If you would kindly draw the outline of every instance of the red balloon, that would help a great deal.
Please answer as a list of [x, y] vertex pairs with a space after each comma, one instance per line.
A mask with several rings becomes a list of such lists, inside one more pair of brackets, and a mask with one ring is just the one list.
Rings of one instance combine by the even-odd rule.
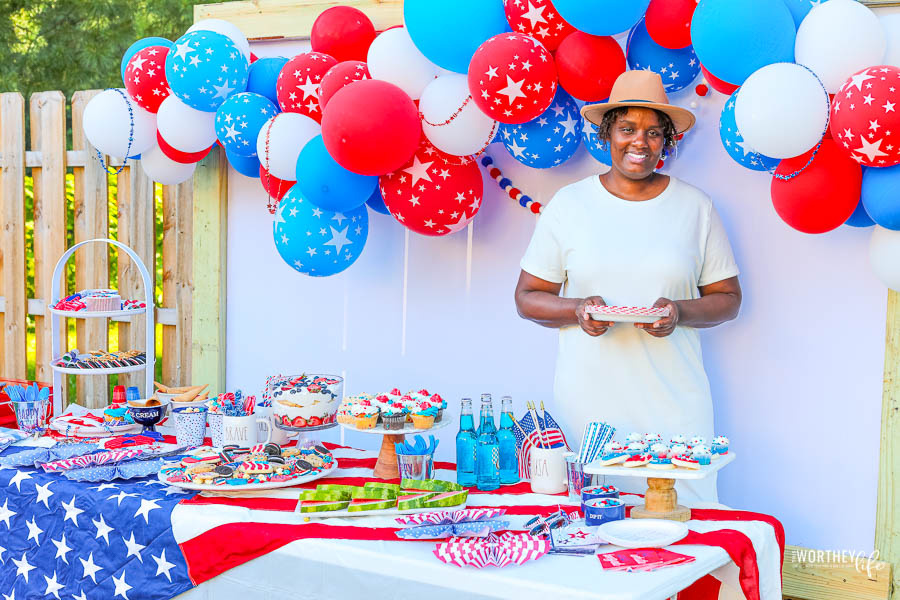
[[279, 179], [272, 175], [265, 169], [263, 165], [260, 165], [259, 174], [260, 172], [260, 181], [264, 189], [271, 199], [280, 200], [296, 182]]
[[315, 52], [307, 52], [296, 55], [287, 62], [279, 73], [276, 84], [276, 96], [282, 110], [286, 112], [296, 112], [310, 117], [320, 123], [322, 116], [318, 96], [320, 83], [327, 71], [337, 64], [337, 60], [326, 54]]
[[729, 83], [714, 76], [701, 64], [701, 70], [707, 82], [712, 88], [721, 93], [729, 96], [740, 87], [736, 85]]
[[157, 131], [157, 141], [160, 148], [164, 155], [173, 161], [184, 164], [190, 164], [198, 162], [206, 157], [215, 145], [215, 142], [207, 149], [197, 152], [190, 153], [181, 151], [174, 148], [165, 141], [159, 131]]
[[464, 228], [480, 209], [483, 192], [483, 180], [476, 161], [472, 160], [461, 164], [446, 162], [440, 158], [437, 151], [424, 138], [411, 160], [397, 171], [383, 175], [379, 179], [380, 190], [386, 206], [394, 218], [414, 232], [431, 236], [441, 236], [456, 232]]
[[529, 35], [539, 40], [548, 50], [552, 51], [556, 49], [564, 38], [576, 29], [561, 17], [550, 0], [504, 0], [504, 7], [507, 19], [513, 31]]
[[841, 151], [834, 140], [824, 139], [810, 165], [803, 170], [815, 148], [799, 156], [782, 160], [776, 169], [775, 174], [786, 176], [803, 169], [799, 174], [789, 180], [783, 180], [773, 177], [771, 185], [771, 196], [776, 212], [791, 227], [805, 233], [822, 233], [835, 229], [845, 222], [855, 210], [860, 198], [862, 178], [862, 170], [859, 164]]
[[516, 33], [503, 33], [490, 38], [477, 49], [470, 62], [468, 73], [468, 86], [474, 102], [485, 114], [502, 123], [513, 124], [524, 123], [536, 118], [550, 106], [556, 93], [557, 83], [556, 69], [550, 52], [532, 36]]
[[657, 44], [666, 48], [673, 49], [685, 48], [691, 44], [690, 26], [693, 14], [697, 4], [697, 0], [651, 0], [645, 15], [645, 23], [648, 34]]
[[167, 81], [165, 73], [165, 63], [169, 48], [165, 46], [150, 46], [139, 51], [128, 62], [125, 73], [125, 86], [129, 96], [141, 107], [152, 113], [156, 113], [162, 101], [171, 93]]
[[384, 81], [368, 79], [352, 82], [336, 92], [329, 102], [329, 108], [322, 121], [322, 135], [325, 147], [338, 164], [351, 171], [363, 175], [379, 175], [393, 171], [405, 164], [415, 152], [422, 135], [421, 124], [416, 106], [408, 95], [399, 87]]
[[830, 130], [840, 149], [848, 156], [864, 165], [872, 167], [886, 167], [900, 164], [900, 94], [900, 67], [882, 65], [864, 69], [851, 76], [835, 94], [832, 102]]
[[595, 102], [602, 101], [608, 98], [613, 84], [617, 77], [626, 70], [626, 60], [624, 52], [617, 42], [611, 36], [594, 36], [577, 30], [563, 40], [555, 54], [555, 60], [559, 78], [559, 83], [571, 96], [584, 101]]
[[341, 61], [366, 59], [369, 47], [376, 36], [375, 28], [370, 19], [361, 10], [348, 6], [336, 6], [326, 10], [319, 15], [312, 26], [310, 38], [312, 50], [328, 54]]
[[334, 66], [322, 77], [318, 95], [321, 109], [324, 111], [328, 101], [338, 90], [351, 82], [371, 78], [365, 62], [359, 61], [344, 61]]

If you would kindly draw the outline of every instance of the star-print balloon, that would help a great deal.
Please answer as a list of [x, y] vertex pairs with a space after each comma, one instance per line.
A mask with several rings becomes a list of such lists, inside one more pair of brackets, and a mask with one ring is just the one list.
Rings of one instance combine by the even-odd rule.
[[282, 69], [277, 80], [277, 96], [281, 109], [286, 112], [296, 112], [310, 117], [320, 123], [322, 115], [319, 100], [319, 92], [321, 80], [332, 67], [338, 64], [338, 61], [329, 55], [317, 52], [305, 52], [295, 56], [288, 61]]
[[156, 113], [161, 103], [170, 93], [165, 74], [165, 63], [169, 48], [165, 46], [150, 46], [139, 51], [130, 59], [126, 67], [124, 80], [126, 89], [129, 95], [139, 106], [152, 113]]
[[584, 119], [582, 130], [582, 142], [592, 157], [601, 163], [607, 165], [611, 165], [611, 158], [609, 144], [601, 141], [597, 133], [596, 126]]
[[346, 213], [333, 212], [321, 209], [302, 197], [299, 186], [294, 185], [280, 201], [273, 224], [273, 232], [276, 249], [285, 262], [300, 273], [316, 277], [330, 276], [345, 270], [357, 260], [365, 245], [368, 233], [368, 213], [364, 205]]
[[227, 152], [246, 157], [257, 156], [257, 139], [264, 124], [279, 111], [275, 104], [264, 96], [250, 92], [244, 92], [231, 97], [219, 107], [216, 114], [215, 127], [217, 138]]
[[536, 118], [550, 106], [555, 95], [557, 84], [556, 68], [551, 54], [541, 43], [531, 36], [517, 33], [505, 33], [491, 37], [477, 49], [469, 65], [468, 86], [472, 97], [478, 107], [487, 115], [501, 123], [520, 124]]
[[320, 108], [324, 110], [330, 98], [340, 89], [352, 82], [371, 78], [366, 63], [361, 61], [344, 61], [330, 68], [321, 80], [318, 95], [320, 103]]
[[752, 149], [744, 140], [738, 129], [735, 118], [734, 108], [738, 91], [735, 91], [728, 100], [722, 110], [719, 125], [719, 132], [723, 146], [731, 158], [741, 165], [749, 169], [757, 171], [772, 171], [777, 167], [780, 160], [763, 155]]
[[900, 164], [900, 109], [897, 105], [900, 98], [900, 68], [883, 64], [862, 70], [850, 77], [833, 97], [830, 129], [833, 137], [843, 151], [863, 165], [867, 166], [884, 167]]
[[443, 161], [438, 152], [424, 139], [409, 164], [397, 171], [380, 176], [379, 183], [382, 197], [387, 208], [395, 219], [413, 231], [424, 235], [439, 236], [457, 232], [464, 228], [480, 209], [483, 192], [483, 181], [475, 160], [459, 163]]
[[648, 34], [643, 18], [630, 32], [626, 44], [626, 58], [630, 69], [635, 70], [641, 69], [655, 72], [660, 75], [667, 93], [673, 93], [685, 88], [696, 78], [700, 71], [700, 65], [692, 46], [678, 49], [670, 49], [657, 44]]
[[172, 92], [187, 105], [198, 110], [209, 112], [215, 112], [227, 98], [246, 89], [248, 79], [249, 63], [231, 39], [224, 35], [211, 31], [199, 30], [186, 34], [177, 40], [167, 56], [165, 64], [165, 74]]
[[500, 139], [508, 150], [519, 162], [534, 168], [549, 168], [563, 163], [574, 155], [581, 140], [582, 119], [577, 105], [570, 95], [560, 88], [552, 105], [536, 119], [520, 125], [502, 125], [499, 133]]
[[573, 27], [560, 16], [550, 0], [504, 0], [504, 8], [507, 19], [513, 31], [529, 35], [539, 40], [548, 50], [553, 51], [566, 36], [574, 31]]

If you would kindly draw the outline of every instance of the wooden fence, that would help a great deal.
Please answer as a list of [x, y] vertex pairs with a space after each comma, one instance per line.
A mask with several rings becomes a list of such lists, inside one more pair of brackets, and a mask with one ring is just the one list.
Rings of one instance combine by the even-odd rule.
[[[25, 100], [20, 93], [0, 93], [0, 216], [3, 228], [0, 257], [0, 377], [25, 379], [27, 364], [27, 318], [34, 319], [35, 380], [52, 382], [50, 318], [47, 311], [54, 265], [65, 250], [69, 222], [75, 243], [88, 239], [110, 237], [110, 212], [114, 210], [118, 219], [116, 238], [136, 251], [152, 274], [162, 269], [162, 298], [156, 313], [156, 322], [162, 325], [162, 380], [169, 385], [186, 385], [191, 377], [192, 245], [192, 182], [162, 188], [162, 249], [157, 251], [156, 193], [161, 191], [144, 175], [137, 162], [131, 161], [117, 176], [114, 205], [106, 173], [82, 131], [81, 118], [86, 104], [99, 90], [75, 92], [71, 102], [71, 144], [67, 144], [66, 98], [58, 91], [34, 93], [29, 100], [30, 150], [26, 150]], [[142, 298], [139, 273], [127, 257], [96, 243], [76, 251], [74, 262], [75, 290], [62, 286], [69, 294], [81, 289], [110, 287], [110, 260], [117, 260], [117, 287], [123, 298]], [[108, 348], [108, 323], [103, 319], [75, 319], [76, 347], [82, 351]], [[108, 376], [77, 376], [77, 403], [91, 407], [108, 405], [110, 388]], [[26, 223], [25, 178], [29, 169], [33, 178], [33, 216], [34, 298], [26, 297]], [[144, 349], [144, 319], [141, 315], [117, 322], [119, 349]], [[140, 385], [144, 373], [118, 375], [119, 384]], [[66, 173], [74, 175], [74, 202], [69, 207], [66, 196]], [[62, 347], [66, 348], [66, 329], [61, 327]], [[118, 169], [121, 159], [107, 159]]]

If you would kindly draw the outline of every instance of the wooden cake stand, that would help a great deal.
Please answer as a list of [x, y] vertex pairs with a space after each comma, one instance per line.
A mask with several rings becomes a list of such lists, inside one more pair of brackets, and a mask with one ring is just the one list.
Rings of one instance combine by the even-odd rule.
[[645, 495], [645, 505], [633, 507], [630, 514], [631, 518], [649, 518], [662, 519], [685, 522], [691, 519], [691, 509], [678, 504], [676, 491], [674, 487], [676, 479], [691, 480], [700, 480], [708, 477], [733, 461], [737, 457], [732, 451], [708, 465], [696, 470], [681, 468], [661, 470], [648, 467], [624, 467], [620, 465], [600, 466], [598, 460], [584, 466], [584, 473], [612, 476], [646, 477], [648, 486]]
[[368, 429], [358, 429], [350, 425], [339, 423], [345, 430], [365, 434], [374, 434], [383, 436], [381, 447], [373, 473], [376, 478], [385, 479], [395, 479], [399, 477], [399, 472], [395, 444], [403, 443], [407, 434], [413, 435], [418, 434], [427, 438], [428, 434], [449, 425], [451, 421], [445, 412], [441, 422], [435, 423], [430, 429], [413, 429], [411, 423], [406, 423], [403, 430], [387, 430], [380, 424], [374, 428]]

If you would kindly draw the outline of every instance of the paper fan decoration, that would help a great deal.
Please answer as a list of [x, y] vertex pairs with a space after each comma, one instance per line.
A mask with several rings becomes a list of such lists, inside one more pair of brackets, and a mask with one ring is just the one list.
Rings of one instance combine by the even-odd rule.
[[530, 560], [536, 560], [549, 551], [549, 541], [526, 534], [505, 533], [499, 536], [491, 534], [484, 538], [452, 538], [445, 542], [438, 543], [434, 553], [442, 562], [460, 567], [471, 566], [477, 568], [492, 566], [503, 567], [513, 564], [520, 565]]
[[295, 112], [306, 115], [321, 123], [322, 116], [319, 98], [319, 92], [321, 80], [332, 67], [338, 64], [338, 61], [329, 55], [317, 52], [307, 52], [296, 55], [285, 64], [278, 77], [276, 85], [276, 95], [282, 110], [286, 112]]

